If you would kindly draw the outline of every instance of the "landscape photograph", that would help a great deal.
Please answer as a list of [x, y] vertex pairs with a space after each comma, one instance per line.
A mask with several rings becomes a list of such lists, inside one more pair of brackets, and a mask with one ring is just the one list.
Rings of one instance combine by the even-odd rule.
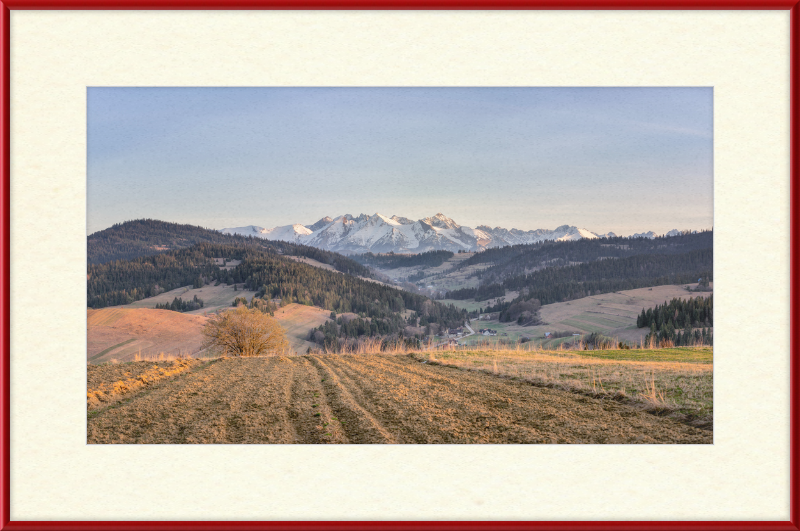
[[87, 90], [87, 444], [713, 444], [713, 89], [708, 87], [351, 87], [92, 87]]

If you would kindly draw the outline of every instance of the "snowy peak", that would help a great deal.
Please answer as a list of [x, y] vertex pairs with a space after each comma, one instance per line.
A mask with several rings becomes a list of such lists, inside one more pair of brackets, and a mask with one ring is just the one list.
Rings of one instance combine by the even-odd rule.
[[313, 231], [302, 225], [298, 224], [276, 227], [272, 229], [266, 229], [262, 231], [263, 237], [270, 240], [275, 240], [300, 243], [304, 236], [310, 235]]
[[441, 213], [437, 213], [436, 215], [431, 217], [425, 218], [422, 221], [434, 227], [444, 229], [456, 229], [460, 227], [457, 223], [450, 218]]
[[[600, 234], [576, 226], [562, 225], [552, 230], [547, 229], [525, 230], [480, 225], [475, 228], [463, 226], [441, 213], [415, 221], [405, 217], [394, 215], [387, 217], [377, 212], [373, 215], [361, 214], [357, 216], [346, 214], [335, 217], [325, 216], [312, 225], [295, 224], [266, 229], [253, 225], [245, 227], [222, 229], [223, 233], [258, 237], [270, 240], [288, 241], [344, 253], [386, 252], [405, 253], [420, 253], [433, 250], [466, 251], [479, 251], [487, 248], [552, 241], [575, 241], [583, 239], [610, 238], [618, 237], [612, 232]], [[656, 232], [635, 233], [632, 237], [656, 238]], [[669, 232], [668, 236], [682, 234], [677, 229]]]
[[394, 215], [389, 219], [391, 219], [401, 224], [405, 225], [414, 223], [414, 221], [409, 219], [410, 218], [401, 217]]
[[266, 229], [258, 226], [252, 225], [244, 227], [230, 228], [222, 229], [220, 232], [224, 234], [240, 235], [245, 236], [252, 236], [263, 237], [263, 234]]
[[325, 227], [330, 224], [333, 220], [333, 218], [326, 216], [321, 219], [312, 225], [308, 225], [307, 228], [312, 231], [315, 231]]

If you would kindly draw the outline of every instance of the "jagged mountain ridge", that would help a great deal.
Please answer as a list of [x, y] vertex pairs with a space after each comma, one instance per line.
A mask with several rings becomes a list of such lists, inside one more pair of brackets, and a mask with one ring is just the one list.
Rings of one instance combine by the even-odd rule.
[[[460, 225], [442, 213], [416, 221], [398, 216], [387, 217], [377, 213], [371, 216], [363, 214], [356, 217], [346, 214], [332, 218], [327, 216], [310, 225], [294, 224], [268, 229], [252, 225], [244, 227], [220, 229], [222, 233], [293, 242], [342, 253], [419, 253], [434, 250], [463, 251], [479, 251], [487, 248], [534, 243], [547, 240], [572, 241], [586, 238], [615, 237], [615, 233], [598, 234], [583, 228], [567, 225], [563, 225], [553, 230], [539, 229], [528, 231], [481, 225], [475, 228]], [[639, 236], [652, 238], [656, 236], [652, 231]]]

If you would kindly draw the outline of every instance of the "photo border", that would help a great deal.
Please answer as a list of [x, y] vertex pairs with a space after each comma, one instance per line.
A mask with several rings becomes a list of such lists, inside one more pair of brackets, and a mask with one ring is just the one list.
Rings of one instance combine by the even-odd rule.
[[[53, 530], [184, 530], [193, 529], [212, 530], [235, 529], [239, 530], [276, 529], [309, 530], [410, 530], [465, 531], [489, 529], [509, 531], [526, 530], [674, 530], [800, 530], [800, 429], [799, 408], [800, 362], [798, 347], [798, 237], [800, 194], [800, 163], [798, 159], [800, 136], [800, 0], [769, 0], [762, 2], [747, 0], [497, 0], [300, 0], [77, 0], [0, 0], [0, 94], [2, 98], [0, 140], [2, 184], [0, 188], [0, 298], [0, 329], [2, 333], [0, 375], [0, 528], [10, 531], [26, 529]], [[782, 10], [790, 12], [790, 253], [790, 521], [571, 521], [487, 522], [449, 521], [260, 521], [10, 521], [10, 250], [10, 10], [243, 10], [261, 10], [640, 10]]]

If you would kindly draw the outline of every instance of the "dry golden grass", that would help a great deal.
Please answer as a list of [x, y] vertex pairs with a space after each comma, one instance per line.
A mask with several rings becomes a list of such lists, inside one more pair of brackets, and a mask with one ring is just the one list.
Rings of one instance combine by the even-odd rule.
[[[419, 358], [457, 367], [486, 372], [527, 381], [537, 385], [555, 388], [634, 403], [653, 413], [675, 415], [703, 426], [710, 426], [713, 419], [713, 363], [700, 361], [708, 358], [711, 349], [697, 349], [696, 361], [658, 361], [660, 357], [693, 357], [690, 349], [638, 351], [582, 351], [506, 350], [474, 350], [429, 352], [418, 354]], [[635, 357], [643, 351], [642, 358], [652, 357], [653, 361], [644, 359], [636, 361], [618, 358]], [[605, 357], [595, 357], [598, 353]]]
[[91, 363], [102, 363], [115, 359], [122, 361], [133, 361], [137, 355], [144, 359], [156, 359], [161, 352], [168, 356], [199, 356], [202, 346], [202, 339], [201, 331], [207, 319], [201, 315], [191, 315], [165, 310], [120, 308], [116, 307], [97, 310], [87, 309], [87, 360]]
[[144, 362], [108, 365], [90, 365], [87, 369], [87, 408], [91, 410], [118, 400], [125, 395], [142, 389], [162, 380], [175, 376], [188, 370], [195, 366], [199, 362], [186, 359], [165, 361], [161, 363]]
[[363, 355], [389, 354], [394, 355], [412, 355], [415, 359], [522, 380], [537, 385], [632, 403], [652, 413], [670, 415], [703, 427], [711, 427], [713, 419], [713, 349], [709, 347], [656, 348], [632, 350], [566, 350], [561, 344], [559, 350], [542, 350], [531, 344], [494, 347], [478, 350], [466, 348], [452, 349], [447, 348], [420, 350], [408, 348], [401, 343], [383, 349], [380, 340], [368, 340], [338, 353], [327, 350], [317, 349], [316, 353], [328, 355], [346, 354]]

